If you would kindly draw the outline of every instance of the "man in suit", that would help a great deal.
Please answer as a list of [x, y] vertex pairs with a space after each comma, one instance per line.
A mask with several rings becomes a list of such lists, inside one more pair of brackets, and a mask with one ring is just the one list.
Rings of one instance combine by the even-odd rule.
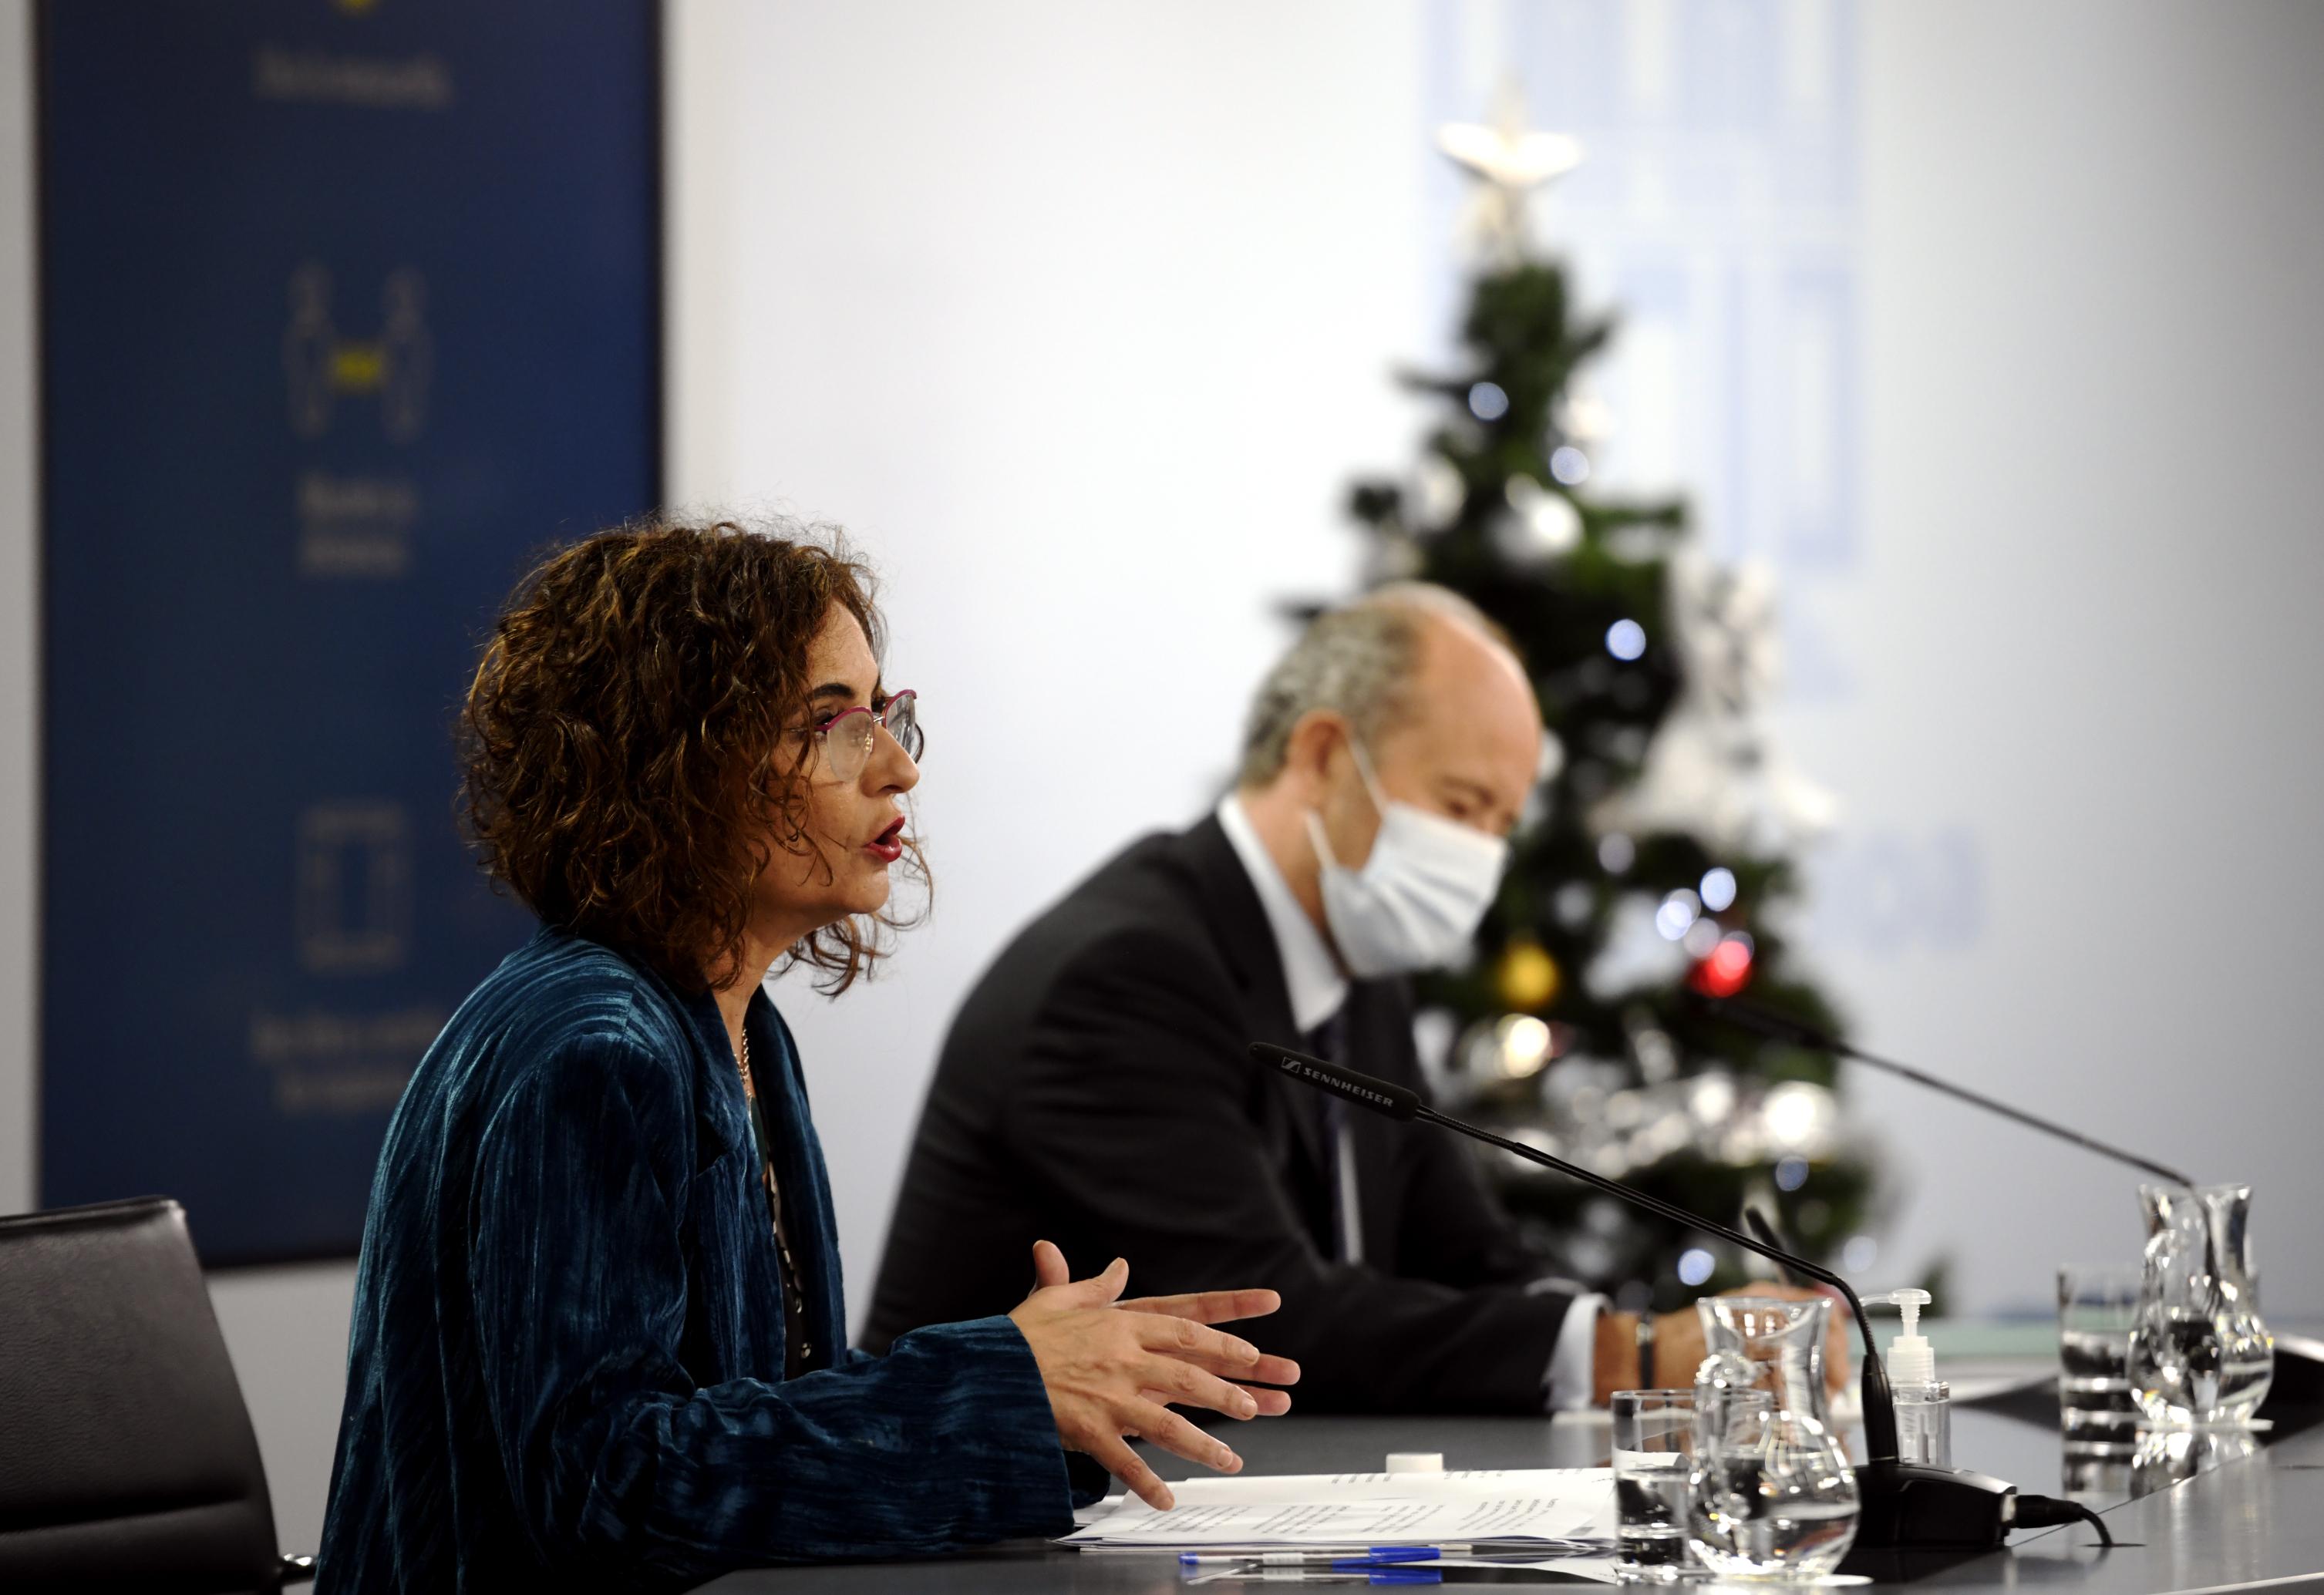
[[1302, 1366], [1301, 1406], [1329, 1410], [1533, 1411], [1584, 1406], [1653, 1374], [1685, 1383], [1703, 1353], [1693, 1312], [1640, 1321], [1545, 1273], [1452, 1138], [1366, 1116], [1250, 1061], [1251, 1040], [1298, 1046], [1405, 1085], [1421, 1087], [1406, 973], [1458, 956], [1489, 903], [1541, 758], [1542, 722], [1526, 672], [1496, 626], [1450, 591], [1405, 584], [1317, 619], [1269, 675], [1252, 705], [1236, 789], [1191, 830], [1139, 840], [1020, 933], [981, 979], [949, 1032], [921, 1119], [877, 1283], [869, 1335], [875, 1347], [915, 1327], [1005, 1311], [1026, 1293], [1028, 1249], [1047, 1237], [1084, 1268], [1120, 1254], [1137, 1259], [1140, 1290], [1176, 1294], [1236, 1279], [1265, 1282], [1282, 1295], [1268, 1343]]

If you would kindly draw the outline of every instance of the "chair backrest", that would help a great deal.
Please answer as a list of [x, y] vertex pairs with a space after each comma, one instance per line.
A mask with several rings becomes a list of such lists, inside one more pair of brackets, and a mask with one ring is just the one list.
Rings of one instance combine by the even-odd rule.
[[0, 1589], [125, 1587], [174, 1592], [270, 1590], [276, 1584], [277, 1547], [267, 1485], [254, 1431], [177, 1202], [149, 1198], [0, 1219]]

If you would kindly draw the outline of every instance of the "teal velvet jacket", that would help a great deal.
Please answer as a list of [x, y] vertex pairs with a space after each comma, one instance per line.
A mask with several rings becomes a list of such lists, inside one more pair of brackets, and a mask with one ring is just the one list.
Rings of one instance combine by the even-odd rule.
[[938, 1552], [1005, 1536], [1065, 1533], [1071, 1526], [1067, 1465], [1030, 1349], [1006, 1316], [932, 1328], [904, 1337], [881, 1359], [844, 1350], [845, 1314], [827, 1178], [790, 1035], [762, 991], [746, 1020], [815, 1348], [807, 1373], [786, 1381], [779, 1264], [738, 1076], [716, 1010], [602, 945], [545, 930], [503, 963], [460, 1008], [421, 1062], [391, 1124], [373, 1187], [354, 1305], [348, 1378], [317, 1582], [321, 1595], [402, 1591], [681, 1589], [740, 1566]]

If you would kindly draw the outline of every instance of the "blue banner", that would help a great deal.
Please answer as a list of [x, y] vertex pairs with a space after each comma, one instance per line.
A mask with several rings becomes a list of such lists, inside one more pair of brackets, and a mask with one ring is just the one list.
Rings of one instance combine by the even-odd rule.
[[240, 0], [232, 5], [70, 0], [42, 13], [44, 650], [41, 1200], [51, 1206], [156, 1192], [181, 1199], [209, 1264], [352, 1254], [386, 1120], [416, 1060], [459, 1000], [528, 930], [526, 916], [486, 890], [456, 828], [454, 720], [494, 606], [540, 547], [652, 509], [659, 499], [659, 19], [643, 0]]

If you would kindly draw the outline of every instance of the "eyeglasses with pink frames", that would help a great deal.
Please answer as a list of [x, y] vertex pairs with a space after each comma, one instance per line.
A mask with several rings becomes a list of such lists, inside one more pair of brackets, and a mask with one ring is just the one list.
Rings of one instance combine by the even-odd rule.
[[812, 733], [832, 774], [842, 782], [853, 782], [861, 777], [875, 747], [879, 730], [884, 727], [908, 757], [918, 763], [925, 744], [925, 735], [917, 720], [917, 692], [904, 688], [890, 695], [881, 709], [861, 705], [844, 710], [816, 728]]

